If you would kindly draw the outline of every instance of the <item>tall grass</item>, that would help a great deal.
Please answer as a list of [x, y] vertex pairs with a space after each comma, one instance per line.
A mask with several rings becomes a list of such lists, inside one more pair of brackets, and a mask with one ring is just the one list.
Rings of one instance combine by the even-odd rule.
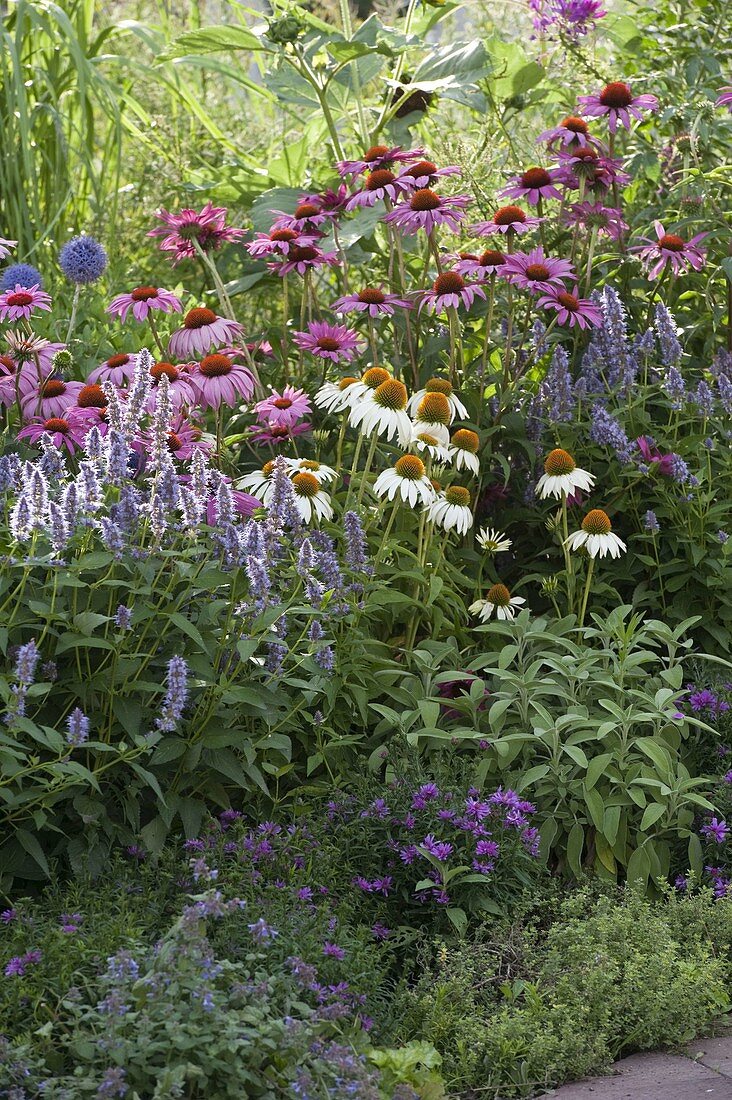
[[[220, 62], [200, 67], [193, 58], [183, 69], [179, 62], [157, 63], [170, 39], [186, 26], [171, 26], [166, 4], [147, 7], [156, 24], [115, 18], [100, 24], [104, 9], [94, 0], [12, 0], [0, 22], [0, 236], [19, 239], [18, 258], [40, 264], [45, 253], [79, 230], [100, 234], [113, 251], [118, 234], [122, 188], [140, 188], [141, 180], [135, 174], [141, 155], [150, 162], [166, 163], [172, 176], [182, 177], [180, 146], [196, 150], [195, 136], [205, 135], [202, 177], [216, 178], [216, 166], [225, 156], [251, 180], [264, 173], [254, 160], [241, 153], [240, 142], [216, 121], [218, 103], [206, 92], [212, 73], [238, 87], [240, 101], [252, 96], [273, 98], [249, 79], [241, 67]], [[194, 2], [187, 9], [187, 28], [194, 29], [201, 23], [200, 5]], [[231, 103], [222, 114], [229, 121]], [[167, 132], [158, 125], [163, 117]], [[188, 181], [180, 177], [181, 190]]]

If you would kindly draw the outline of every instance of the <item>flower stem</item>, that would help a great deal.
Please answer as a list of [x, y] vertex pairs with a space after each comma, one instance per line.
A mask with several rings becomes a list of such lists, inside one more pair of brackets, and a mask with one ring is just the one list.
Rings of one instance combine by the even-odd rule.
[[590, 586], [593, 574], [595, 561], [595, 558], [590, 558], [588, 566], [586, 579], [582, 602], [578, 623], [580, 629], [583, 625], [587, 604]]

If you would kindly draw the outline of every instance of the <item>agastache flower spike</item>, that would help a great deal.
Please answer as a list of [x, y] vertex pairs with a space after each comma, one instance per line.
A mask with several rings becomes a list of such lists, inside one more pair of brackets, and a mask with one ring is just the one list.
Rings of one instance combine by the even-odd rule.
[[156, 728], [162, 732], [172, 732], [181, 718], [185, 707], [188, 695], [188, 669], [185, 660], [179, 656], [174, 656], [169, 660], [167, 675], [167, 689], [160, 716], [156, 721]]

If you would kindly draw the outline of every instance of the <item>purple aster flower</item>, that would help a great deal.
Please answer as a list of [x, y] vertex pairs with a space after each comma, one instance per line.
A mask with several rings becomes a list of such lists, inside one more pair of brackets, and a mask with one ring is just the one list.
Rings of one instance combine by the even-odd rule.
[[580, 96], [578, 102], [584, 114], [593, 117], [608, 116], [609, 129], [612, 134], [616, 132], [618, 124], [629, 130], [631, 126], [631, 118], [641, 121], [643, 111], [656, 111], [659, 105], [657, 97], [649, 94], [633, 96], [630, 86], [626, 83], [618, 81], [607, 84], [599, 94]]
[[311, 352], [314, 356], [330, 360], [334, 362], [350, 362], [359, 351], [360, 339], [358, 333], [344, 325], [333, 325], [327, 322], [316, 321], [309, 323], [307, 332], [298, 331], [294, 332], [293, 337], [294, 342], [300, 349]]
[[461, 275], [456, 271], [446, 271], [436, 277], [432, 290], [423, 293], [419, 305], [419, 310], [426, 308], [428, 312], [438, 313], [450, 308], [457, 309], [462, 305], [467, 311], [471, 308], [476, 297], [485, 298], [485, 293], [481, 286], [473, 284], [467, 284]]
[[446, 861], [454, 851], [454, 847], [450, 842], [437, 841], [433, 834], [429, 834], [422, 840], [422, 846], [440, 862]]
[[335, 313], [362, 312], [367, 312], [371, 318], [376, 318], [382, 315], [393, 316], [397, 308], [409, 309], [413, 308], [413, 304], [406, 299], [394, 294], [385, 292], [379, 288], [365, 288], [358, 292], [346, 295], [334, 302], [332, 308]]
[[723, 821], [714, 816], [710, 821], [701, 827], [700, 832], [706, 838], [713, 841], [719, 845], [725, 842], [729, 833], [729, 826]]
[[372, 926], [371, 931], [375, 940], [382, 942], [389, 938], [391, 934], [391, 930], [381, 922], [379, 920]]
[[562, 195], [555, 185], [561, 178], [561, 171], [556, 168], [550, 169], [534, 166], [528, 169], [511, 181], [497, 193], [506, 198], [513, 199], [525, 198], [528, 203], [535, 206], [543, 199], [556, 199], [561, 201]]
[[435, 229], [443, 225], [449, 230], [457, 232], [465, 216], [464, 211], [471, 201], [471, 197], [467, 195], [441, 196], [430, 189], [425, 188], [416, 190], [407, 201], [402, 202], [385, 216], [384, 221], [400, 229], [407, 234], [412, 235], [423, 229], [428, 235]]
[[345, 949], [333, 943], [326, 941], [323, 945], [323, 955], [327, 957], [332, 957], [340, 961], [342, 961], [345, 957], [346, 953]]
[[573, 265], [566, 260], [546, 256], [542, 247], [538, 247], [527, 253], [518, 252], [508, 255], [504, 271], [510, 281], [521, 288], [545, 295], [551, 293], [554, 286], [564, 289], [564, 279], [575, 277]]
[[278, 934], [277, 930], [267, 924], [264, 918], [260, 918], [255, 922], [247, 925], [252, 936], [256, 943], [263, 946], [271, 942]]

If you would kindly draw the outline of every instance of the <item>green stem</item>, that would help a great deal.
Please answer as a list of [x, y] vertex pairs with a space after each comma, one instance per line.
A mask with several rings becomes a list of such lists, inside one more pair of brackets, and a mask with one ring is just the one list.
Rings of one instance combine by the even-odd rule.
[[591, 581], [593, 575], [595, 560], [594, 558], [590, 558], [588, 566], [587, 573], [580, 614], [578, 623], [578, 627], [582, 628], [584, 621], [588, 598]]

